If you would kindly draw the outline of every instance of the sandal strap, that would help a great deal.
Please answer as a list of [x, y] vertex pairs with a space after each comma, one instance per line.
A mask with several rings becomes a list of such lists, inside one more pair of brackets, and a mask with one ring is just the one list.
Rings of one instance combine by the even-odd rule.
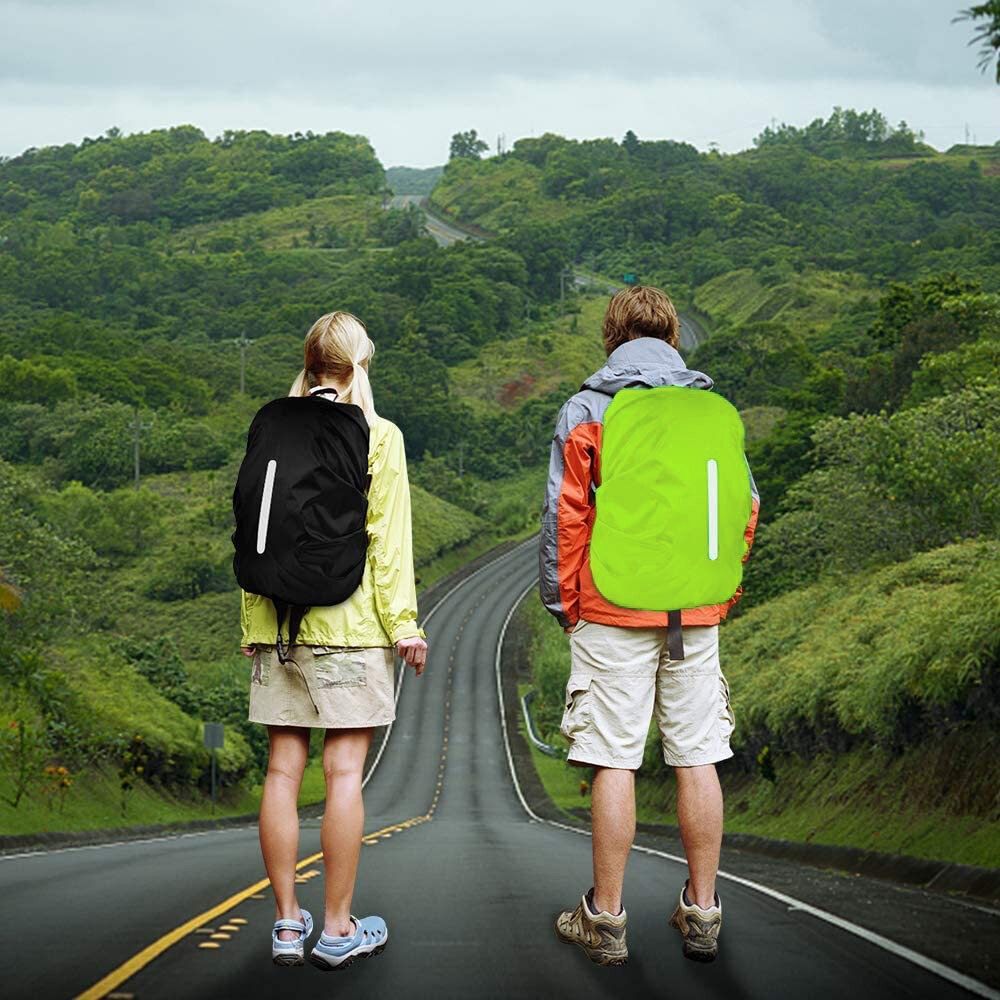
[[306, 928], [303, 922], [297, 920], [286, 918], [276, 921], [273, 928], [275, 931], [284, 930], [293, 930], [305, 933]]

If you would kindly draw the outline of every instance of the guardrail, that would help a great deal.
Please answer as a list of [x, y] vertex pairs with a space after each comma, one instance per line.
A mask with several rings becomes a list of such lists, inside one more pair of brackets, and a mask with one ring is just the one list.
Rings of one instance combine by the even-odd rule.
[[544, 742], [538, 734], [533, 721], [530, 706], [536, 695], [536, 691], [532, 688], [522, 696], [521, 701], [528, 737], [534, 746], [541, 752], [549, 756], [562, 758], [566, 756], [564, 752]]

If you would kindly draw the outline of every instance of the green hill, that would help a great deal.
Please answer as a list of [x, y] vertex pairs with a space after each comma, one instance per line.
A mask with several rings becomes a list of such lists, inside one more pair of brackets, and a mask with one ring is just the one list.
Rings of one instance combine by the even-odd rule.
[[[434, 172], [387, 174], [362, 136], [228, 132], [213, 140], [188, 126], [25, 152], [0, 163], [0, 568], [0, 688], [7, 710], [0, 782], [31, 774], [30, 791], [0, 816], [3, 829], [104, 823], [124, 803], [130, 819], [201, 814], [208, 758], [198, 739], [197, 719], [225, 720], [233, 736], [223, 768], [228, 808], [247, 808], [266, 753], [261, 733], [244, 723], [243, 660], [235, 650], [238, 600], [230, 565], [231, 489], [249, 421], [260, 404], [286, 392], [299, 369], [303, 335], [318, 315], [343, 307], [363, 318], [376, 345], [371, 374], [377, 409], [404, 430], [412, 491], [417, 574], [422, 585], [495, 543], [536, 527], [555, 413], [604, 358], [599, 332], [607, 295], [571, 282], [561, 303], [559, 275], [569, 268], [617, 282], [627, 270], [664, 287], [711, 332], [688, 363], [707, 371], [746, 417], [751, 464], [762, 495], [762, 521], [738, 615], [789, 615], [796, 599], [826, 573], [881, 572], [950, 543], [978, 544], [997, 535], [997, 423], [1000, 182], [996, 160], [980, 149], [937, 154], [873, 116], [838, 111], [825, 122], [763, 134], [753, 150], [725, 157], [671, 141], [521, 139], [509, 154], [483, 161], [451, 160], [432, 193], [435, 206], [497, 235], [443, 249], [421, 232], [418, 213], [383, 209], [393, 185], [427, 184]], [[131, 487], [137, 417], [142, 490]], [[64, 765], [77, 782], [62, 802], [64, 778], [43, 769]], [[80, 800], [101, 803], [89, 817]]]
[[[997, 688], [1000, 647], [1000, 544], [981, 540], [935, 550], [876, 572], [833, 577], [773, 600], [721, 628], [720, 653], [737, 720], [733, 743], [736, 758], [721, 767], [726, 795], [726, 830], [790, 839], [845, 845], [995, 867], [999, 849]], [[534, 716], [549, 743], [563, 745], [558, 729], [568, 668], [565, 638], [536, 603], [526, 602], [520, 612], [522, 625], [533, 633], [532, 658], [537, 697]], [[651, 729], [638, 788], [640, 820], [676, 823], [675, 784], [662, 761], [655, 724]], [[581, 772], [541, 761], [540, 772], [564, 808], [587, 804], [576, 789]]]

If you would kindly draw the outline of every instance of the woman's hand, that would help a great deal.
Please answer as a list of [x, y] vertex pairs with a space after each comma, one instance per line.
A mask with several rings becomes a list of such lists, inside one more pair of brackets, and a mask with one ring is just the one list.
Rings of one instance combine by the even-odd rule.
[[418, 678], [422, 673], [426, 664], [427, 645], [426, 641], [418, 636], [409, 638], [400, 639], [396, 644], [396, 650], [399, 656], [408, 664], [414, 667], [415, 673]]
[[248, 657], [252, 657], [255, 652], [255, 647], [251, 646], [240, 646], [240, 652], [244, 655]]

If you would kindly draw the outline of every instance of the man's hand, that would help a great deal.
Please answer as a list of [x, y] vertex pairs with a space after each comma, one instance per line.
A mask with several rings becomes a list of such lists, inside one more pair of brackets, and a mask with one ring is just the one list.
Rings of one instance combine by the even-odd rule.
[[240, 646], [240, 652], [244, 655], [248, 657], [252, 657], [255, 652], [255, 647], [251, 646]]
[[414, 667], [416, 676], [420, 677], [426, 666], [427, 642], [418, 636], [409, 638], [401, 639], [396, 643], [396, 650], [399, 656], [408, 664]]
[[564, 627], [564, 631], [568, 634], [572, 632], [575, 627], [575, 624], [572, 625]]

